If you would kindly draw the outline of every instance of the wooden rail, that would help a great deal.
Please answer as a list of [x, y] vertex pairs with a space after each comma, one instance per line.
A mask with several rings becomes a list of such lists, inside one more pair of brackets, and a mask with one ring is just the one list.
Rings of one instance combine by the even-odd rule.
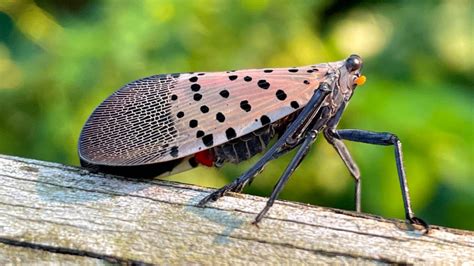
[[409, 229], [403, 221], [385, 219], [374, 216], [290, 202], [278, 201], [258, 228], [250, 223], [265, 204], [266, 198], [236, 194], [225, 197], [205, 208], [199, 208], [194, 205], [211, 189], [160, 180], [137, 180], [93, 174], [80, 168], [33, 160], [0, 155], [0, 264], [13, 263], [54, 262], [83, 264], [108, 262], [126, 264], [136, 263], [151, 264], [249, 264], [301, 264], [324, 263], [451, 263], [474, 262], [474, 232], [451, 229], [434, 226], [427, 236]]

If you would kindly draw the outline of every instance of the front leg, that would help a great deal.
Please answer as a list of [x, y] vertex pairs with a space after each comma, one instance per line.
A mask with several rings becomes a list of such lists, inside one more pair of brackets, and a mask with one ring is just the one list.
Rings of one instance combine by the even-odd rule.
[[326, 128], [323, 132], [326, 139], [334, 148], [345, 164], [350, 173], [354, 179], [355, 183], [355, 197], [354, 195], [355, 208], [357, 212], [361, 212], [361, 184], [360, 173], [359, 169], [357, 165], [353, 159], [343, 141], [337, 136], [336, 132], [336, 128], [346, 107], [346, 103], [343, 103], [335, 114], [328, 123]]
[[379, 145], [393, 145], [395, 148], [395, 152], [396, 166], [397, 168], [404, 206], [406, 219], [412, 224], [418, 224], [424, 226], [427, 231], [429, 230], [428, 224], [421, 219], [414, 216], [411, 205], [406, 175], [403, 163], [402, 145], [400, 141], [397, 136], [391, 133], [383, 132], [376, 132], [361, 130], [347, 129], [349, 130], [337, 130], [336, 135], [341, 139], [357, 142]]
[[354, 179], [355, 183], [355, 197], [354, 195], [355, 208], [357, 212], [361, 212], [361, 186], [360, 171], [344, 143], [341, 139], [339, 139], [335, 132], [335, 129], [329, 128], [323, 132], [326, 139], [334, 148], [343, 161], [350, 173]]

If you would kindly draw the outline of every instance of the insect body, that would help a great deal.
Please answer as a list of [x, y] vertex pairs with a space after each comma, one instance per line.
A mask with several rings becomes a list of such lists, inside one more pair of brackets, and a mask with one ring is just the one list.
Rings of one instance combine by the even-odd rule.
[[[394, 145], [407, 221], [428, 227], [426, 223], [412, 214], [406, 179], [402, 162], [401, 143], [394, 134], [355, 130], [337, 130], [336, 127], [348, 102], [357, 86], [365, 83], [365, 77], [361, 75], [362, 59], [356, 55], [352, 55], [345, 60], [302, 67], [267, 69], [256, 69], [209, 73], [190, 73], [157, 75], [131, 82], [118, 90], [97, 107], [84, 126], [79, 141], [79, 154], [82, 165], [92, 170], [126, 176], [147, 177], [169, 175], [201, 165], [220, 167], [225, 162], [238, 163], [266, 150], [262, 158], [250, 169], [237, 179], [203, 199], [199, 205], [216, 200], [230, 191], [239, 192], [260, 172], [269, 161], [275, 159], [293, 149], [299, 149], [279, 180], [265, 208], [254, 221], [258, 223], [271, 206], [291, 174], [300, 163], [319, 133], [323, 132], [324, 137], [332, 144], [356, 181], [356, 210], [360, 212], [360, 174], [342, 139], [381, 145]], [[270, 140], [279, 135], [277, 142], [267, 149]]]

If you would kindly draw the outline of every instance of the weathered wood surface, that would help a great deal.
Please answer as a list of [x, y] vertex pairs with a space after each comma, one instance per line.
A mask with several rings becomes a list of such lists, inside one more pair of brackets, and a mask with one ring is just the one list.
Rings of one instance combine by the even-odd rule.
[[0, 156], [0, 264], [10, 263], [57, 262], [88, 264], [107, 262], [129, 263], [138, 262], [160, 264], [242, 264], [255, 263], [260, 264], [367, 263], [457, 263], [474, 261], [474, 232], [443, 228], [434, 226], [428, 236], [416, 231], [410, 231], [402, 221], [385, 219], [378, 217], [290, 202], [278, 201], [258, 228], [250, 223], [265, 203], [265, 198], [233, 194], [205, 208], [195, 207], [196, 202], [211, 190], [199, 187], [157, 180], [143, 181], [91, 174], [79, 168], [14, 157]]

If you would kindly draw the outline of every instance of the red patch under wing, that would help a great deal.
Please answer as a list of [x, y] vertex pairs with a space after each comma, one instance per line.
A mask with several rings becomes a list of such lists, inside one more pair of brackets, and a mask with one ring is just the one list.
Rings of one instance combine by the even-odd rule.
[[195, 160], [200, 164], [210, 167], [212, 167], [215, 159], [215, 157], [212, 151], [210, 150], [205, 150], [200, 152], [199, 152], [194, 155]]

